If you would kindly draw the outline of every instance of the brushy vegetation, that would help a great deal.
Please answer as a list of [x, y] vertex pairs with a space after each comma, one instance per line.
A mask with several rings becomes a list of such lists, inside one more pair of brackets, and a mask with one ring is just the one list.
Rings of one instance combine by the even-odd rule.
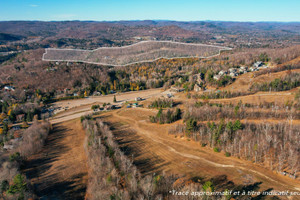
[[226, 76], [221, 77], [219, 80], [215, 81], [217, 86], [220, 87], [225, 87], [225, 86], [230, 84], [234, 82], [235, 80], [236, 79], [229, 76], [225, 75]]
[[92, 105], [91, 108], [93, 110], [99, 109], [100, 107], [100, 105]]
[[288, 65], [284, 65], [273, 68], [269, 68], [255, 72], [254, 75], [255, 77], [265, 74], [274, 73], [284, 71], [296, 69], [300, 69], [300, 64], [298, 63], [294, 64], [291, 65], [289, 63]]
[[26, 130], [24, 131], [22, 140], [19, 145], [16, 152], [20, 152], [21, 156], [25, 157], [31, 155], [40, 151], [43, 146], [48, 135], [51, 129], [51, 124], [48, 122], [42, 122], [40, 123], [36, 121], [33, 125]]
[[159, 99], [161, 98], [157, 99], [152, 102], [151, 103], [149, 106], [149, 108], [172, 108], [174, 104], [173, 100], [171, 99]]
[[[201, 143], [203, 147], [208, 146], [212, 148], [215, 152], [223, 151], [227, 157], [232, 156], [249, 160], [267, 166], [272, 170], [283, 171], [288, 171], [292, 178], [297, 178], [300, 167], [300, 156], [296, 153], [300, 150], [299, 145], [300, 126], [290, 122], [295, 119], [299, 119], [299, 111], [297, 108], [298, 103], [290, 102], [286, 102], [285, 105], [267, 104], [256, 105], [248, 104], [244, 104], [240, 101], [237, 105], [227, 104], [209, 103], [199, 101], [194, 104], [189, 106], [185, 112], [183, 117], [185, 124], [177, 124], [169, 129], [169, 134], [174, 134], [177, 136], [185, 136]], [[259, 120], [272, 119], [286, 119], [286, 121], [275, 123], [268, 122], [258, 123], [241, 122], [242, 119], [250, 119]], [[295, 96], [296, 102], [300, 95], [297, 92]]]
[[[29, 184], [23, 184], [24, 182], [24, 178], [21, 174], [20, 169], [19, 171], [20, 165], [17, 161], [11, 160], [6, 156], [5, 155], [0, 153], [0, 199], [4, 199], [4, 196], [7, 196], [7, 199], [16, 199], [21, 198], [19, 199], [24, 199], [24, 196], [28, 197], [32, 197], [32, 194], [30, 190], [29, 192]], [[22, 177], [22, 181], [20, 181], [19, 181], [21, 177]], [[21, 188], [19, 184], [21, 182]]]
[[250, 104], [243, 104], [240, 101], [237, 105], [227, 104], [223, 104], [225, 105], [220, 104], [206, 103], [198, 102], [194, 105], [189, 105], [184, 114], [183, 119], [186, 120], [192, 118], [198, 121], [211, 121], [223, 119], [300, 119], [300, 115], [299, 110], [295, 107], [294, 103], [286, 103], [285, 107], [274, 105], [273, 104], [259, 105], [255, 106]]
[[193, 95], [193, 98], [198, 99], [215, 99], [232, 98], [241, 96], [245, 96], [250, 95], [255, 93], [253, 92], [239, 92], [223, 91], [216, 91], [218, 92], [205, 93], [201, 94], [197, 94]]
[[299, 105], [300, 101], [300, 89], [298, 89], [298, 90], [295, 94], [295, 99], [298, 103]]
[[29, 183], [27, 183], [27, 181], [24, 175], [23, 175], [18, 172], [17, 174], [13, 176], [12, 181], [9, 182], [9, 181], [5, 179], [0, 182], [0, 197], [2, 197], [4, 199], [16, 199], [21, 200], [35, 197], [32, 193], [32, 192], [29, 188]]
[[252, 91], [284, 91], [292, 89], [300, 86], [300, 73], [291, 73], [280, 79], [276, 79], [270, 82], [267, 82], [259, 84], [253, 84], [250, 89]]
[[164, 113], [161, 107], [156, 115], [157, 116], [150, 116], [150, 121], [153, 123], [158, 123], [162, 124], [175, 122], [176, 121], [180, 119], [181, 119], [182, 112], [181, 111], [179, 108], [176, 108], [175, 112], [174, 110], [167, 109], [169, 110], [165, 111]]
[[9, 155], [5, 155], [0, 152], [0, 198], [7, 199], [34, 199], [36, 198], [30, 185], [26, 178], [20, 171], [20, 167], [22, 164], [25, 157], [32, 155], [37, 152], [40, 151], [46, 139], [51, 128], [51, 124], [47, 122], [41, 122], [35, 121], [32, 126], [23, 132], [23, 137], [15, 149], [12, 150]]

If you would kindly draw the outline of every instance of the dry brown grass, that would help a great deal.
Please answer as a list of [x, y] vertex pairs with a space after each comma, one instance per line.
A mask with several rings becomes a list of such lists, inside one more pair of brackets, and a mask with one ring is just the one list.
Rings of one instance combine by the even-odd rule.
[[[248, 161], [244, 161], [233, 157], [227, 158], [222, 154], [213, 152], [208, 148], [203, 148], [199, 143], [191, 141], [185, 138], [180, 138], [168, 135], [168, 130], [171, 125], [160, 125], [148, 123], [147, 120], [137, 120], [140, 119], [146, 119], [152, 112], [148, 110], [139, 108], [139, 110], [131, 109], [108, 113], [101, 115], [102, 120], [108, 122], [114, 129], [114, 133], [118, 141], [122, 141], [126, 147], [130, 149], [134, 150], [133, 155], [135, 162], [141, 164], [137, 168], [144, 169], [144, 173], [164, 171], [171, 173], [175, 173], [191, 177], [196, 176], [208, 177], [225, 174], [228, 178], [236, 183], [242, 183], [247, 180], [242, 177], [246, 174], [252, 177], [252, 181], [262, 181], [261, 189], [267, 189], [269, 186], [277, 189], [287, 189], [292, 190], [300, 186], [299, 182], [282, 176], [260, 167]], [[140, 162], [145, 159], [152, 168], [146, 167]]]
[[209, 102], [220, 103], [229, 103], [236, 104], [241, 101], [243, 102], [241, 103], [247, 103], [252, 104], [259, 105], [262, 103], [274, 103], [279, 105], [283, 105], [287, 102], [290, 101], [288, 102], [294, 101], [294, 95], [292, 91], [285, 91], [283, 92], [270, 92], [272, 93], [266, 92], [259, 92], [255, 94], [251, 95], [243, 96], [227, 99], [217, 99], [209, 100]]
[[86, 157], [84, 151], [83, 145], [85, 133], [81, 126], [80, 120], [77, 119], [53, 125], [53, 130], [49, 135], [46, 141], [46, 144], [39, 153], [29, 157], [24, 171], [31, 180], [32, 184], [36, 186], [37, 195], [49, 198], [75, 199], [79, 198], [80, 199], [84, 198], [87, 179], [87, 174]]

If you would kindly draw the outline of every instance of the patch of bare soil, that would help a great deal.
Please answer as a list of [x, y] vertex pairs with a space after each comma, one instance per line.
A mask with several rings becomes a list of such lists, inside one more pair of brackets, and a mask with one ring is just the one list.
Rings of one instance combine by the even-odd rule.
[[32, 156], [26, 161], [24, 171], [33, 185], [38, 196], [44, 199], [84, 199], [87, 181], [87, 168], [85, 155], [83, 145], [85, 133], [78, 118], [77, 120], [68, 121], [63, 123], [55, 124], [46, 141], [46, 143], [42, 151]]

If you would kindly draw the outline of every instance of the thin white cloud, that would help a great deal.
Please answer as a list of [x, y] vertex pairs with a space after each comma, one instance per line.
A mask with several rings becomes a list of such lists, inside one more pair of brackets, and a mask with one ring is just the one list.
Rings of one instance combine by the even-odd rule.
[[38, 7], [40, 5], [33, 4], [28, 5], [31, 7]]

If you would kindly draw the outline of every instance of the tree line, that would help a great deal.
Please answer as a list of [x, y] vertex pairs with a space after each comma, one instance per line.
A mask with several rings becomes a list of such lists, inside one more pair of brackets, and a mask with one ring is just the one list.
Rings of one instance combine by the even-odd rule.
[[274, 80], [270, 82], [258, 83], [253, 84], [250, 88], [251, 91], [283, 91], [290, 90], [292, 89], [300, 86], [300, 73], [290, 73], [285, 76], [281, 78], [277, 78]]
[[277, 123], [242, 123], [238, 120], [234, 121], [222, 120], [215, 122], [210, 121], [206, 123], [199, 123], [190, 117], [183, 125], [178, 124], [169, 129], [169, 134], [189, 137], [196, 141], [199, 141], [202, 146], [208, 146], [217, 152], [222, 152], [227, 156], [233, 156], [249, 160], [261, 165], [266, 166], [272, 170], [280, 172], [288, 172], [292, 178], [297, 178], [300, 167], [300, 156], [298, 155], [300, 138], [300, 126], [296, 125], [293, 125], [288, 121]]
[[[262, 106], [249, 107], [252, 105], [244, 104], [240, 102], [237, 104], [210, 104], [196, 103], [193, 105], [189, 105], [184, 113], [183, 118], [185, 120], [192, 118], [198, 121], [213, 121], [223, 119], [261, 119], [259, 120], [268, 119], [293, 119], [297, 120], [300, 119], [299, 110], [297, 110], [297, 107], [286, 105], [284, 107], [280, 107], [275, 105], [271, 105], [271, 107], [260, 107]], [[202, 104], [202, 106], [198, 106]]]

